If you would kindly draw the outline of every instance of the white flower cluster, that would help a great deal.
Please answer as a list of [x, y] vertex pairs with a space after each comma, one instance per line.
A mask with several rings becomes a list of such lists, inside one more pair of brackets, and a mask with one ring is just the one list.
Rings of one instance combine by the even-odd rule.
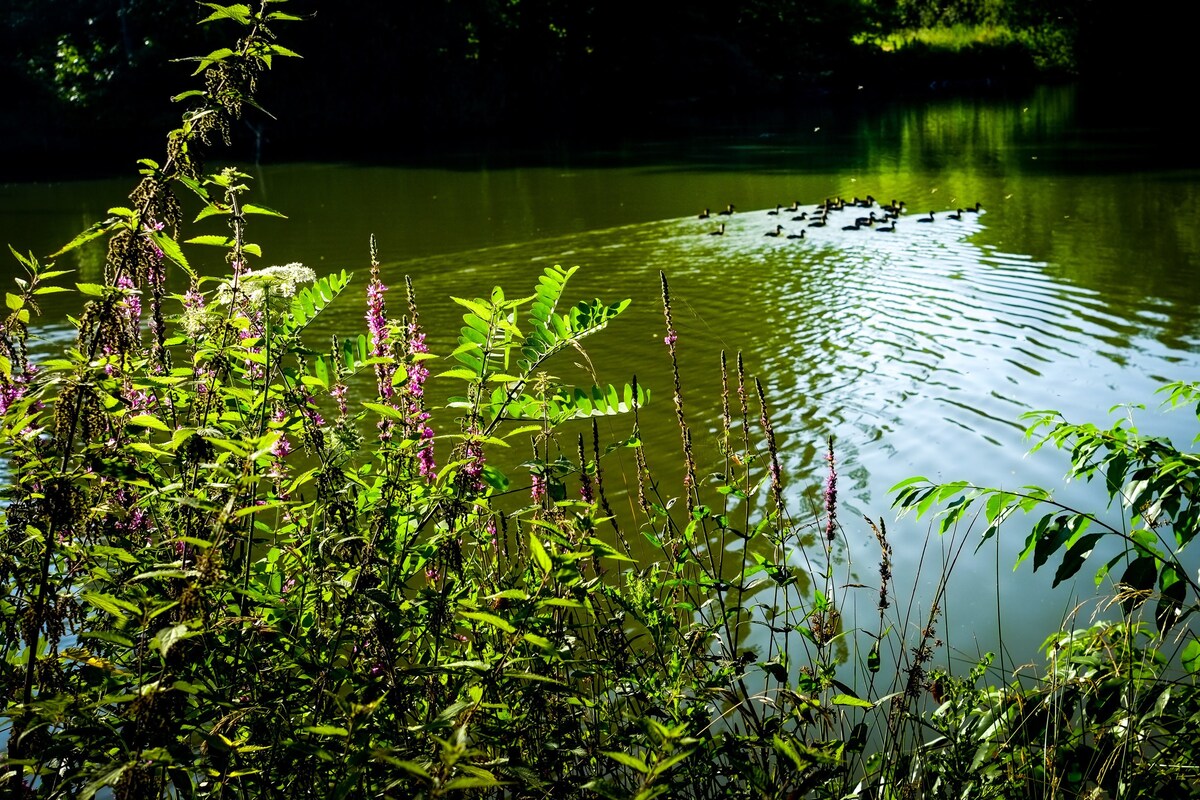
[[[238, 280], [238, 287], [251, 306], [259, 306], [265, 299], [286, 299], [295, 295], [298, 284], [311, 283], [317, 279], [314, 271], [297, 261], [283, 266], [272, 266], [242, 274]], [[219, 286], [216, 293], [217, 303], [228, 304], [233, 301], [233, 286], [227, 282]]]

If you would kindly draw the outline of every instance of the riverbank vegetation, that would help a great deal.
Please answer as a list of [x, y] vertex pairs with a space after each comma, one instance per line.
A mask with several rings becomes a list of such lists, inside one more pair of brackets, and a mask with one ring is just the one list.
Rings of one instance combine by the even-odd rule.
[[[628, 299], [574, 297], [571, 268], [548, 267], [533, 285], [458, 300], [464, 320], [452, 352], [429, 352], [416, 283], [386, 287], [374, 242], [366, 243], [358, 272], [318, 275], [302, 263], [276, 266], [253, 240], [256, 221], [287, 213], [258, 204], [249, 175], [203, 163], [251, 110], [263, 75], [293, 55], [283, 35], [296, 21], [278, 2], [209, 8], [211, 26], [236, 30], [235, 44], [196, 61], [205, 87], [180, 96], [187, 109], [161, 160], [144, 160], [130, 197], [48, 259], [13, 250], [26, 275], [7, 293], [0, 352], [4, 508], [0, 540], [0, 662], [5, 746], [0, 778], [14, 797], [386, 797], [653, 798], [1196, 796], [1194, 724], [1200, 719], [1197, 583], [1185, 552], [1197, 530], [1197, 456], [1138, 432], [1127, 415], [1107, 429], [1042, 414], [1030, 421], [1038, 443], [1071, 451], [1073, 478], [1093, 481], [1120, 519], [1060, 505], [1042, 488], [1013, 491], [912, 479], [894, 489], [899, 509], [929, 516], [950, 557], [930, 598], [899, 597], [886, 520], [841, 518], [837, 442], [823, 441], [827, 469], [817, 508], [796, 505], [775, 437], [770, 388], [738, 354], [711, 354], [724, 388], [719, 420], [692, 419], [677, 364], [691, 355], [674, 326], [670, 282], [662, 276], [662, 363], [643, 366], [672, 372], [672, 397], [649, 397], [632, 373], [570, 386], [552, 375], [620, 326]], [[988, 655], [964, 675], [952, 672], [939, 634], [946, 582], [971, 545], [1028, 530], [1023, 559], [1068, 581], [1094, 557], [1106, 598], [1076, 629], [1048, 632], [1045, 666], [1016, 670]], [[74, 340], [49, 355], [29, 349], [39, 300], [55, 292], [78, 296]], [[677, 465], [649, 464], [640, 446], [640, 413], [647, 403], [671, 404], [681, 439]], [[365, 296], [366, 320], [329, 342], [306, 335], [314, 318], [343, 310], [354, 291]], [[866, 584], [838, 556], [850, 527], [879, 542], [878, 570]], [[99, 241], [108, 247], [103, 282], [77, 284], [63, 267], [75, 249]], [[724, 458], [718, 473], [701, 472], [691, 442], [700, 425], [717, 432]], [[611, 470], [615, 453], [633, 456], [632, 493], [617, 504]], [[1200, 384], [1168, 386], [1167, 402], [1200, 417]], [[443, 407], [425, 391], [435, 380], [460, 387]], [[599, 417], [623, 420], [622, 434], [600, 434]]]

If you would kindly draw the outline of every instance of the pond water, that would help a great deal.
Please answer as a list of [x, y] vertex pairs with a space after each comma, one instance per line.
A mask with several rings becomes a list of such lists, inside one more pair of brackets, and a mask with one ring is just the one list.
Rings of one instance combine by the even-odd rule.
[[[930, 533], [927, 521], [895, 520], [888, 488], [912, 474], [1012, 488], [1033, 483], [1059, 489], [1071, 501], [1100, 508], [1105, 498], [1094, 487], [1061, 485], [1066, 459], [1048, 451], [1027, 458], [1020, 414], [1053, 407], [1074, 420], [1110, 421], [1109, 408], [1128, 401], [1148, 404], [1137, 418], [1147, 429], [1190, 444], [1196, 421], [1186, 411], [1159, 413], [1153, 391], [1166, 380], [1195, 379], [1200, 361], [1200, 228], [1196, 224], [1200, 172], [1194, 163], [1168, 164], [1172, 145], [1136, 129], [1091, 128], [1074, 93], [1058, 88], [1018, 98], [941, 102], [862, 113], [825, 114], [747, 132], [584, 154], [561, 152], [536, 162], [470, 160], [414, 167], [307, 164], [252, 168], [257, 202], [286, 212], [290, 220], [255, 219], [249, 238], [262, 244], [268, 265], [301, 261], [321, 273], [346, 268], [365, 286], [369, 235], [377, 235], [392, 309], [402, 308], [403, 275], [411, 275], [433, 352], [453, 350], [461, 309], [447, 298], [481, 296], [500, 284], [511, 297], [529, 294], [543, 267], [580, 265], [570, 298], [634, 299], [629, 312], [587, 344], [592, 366], [606, 384], [636, 379], [654, 395], [642, 418], [645, 444], [668, 492], [679, 493], [678, 445], [660, 299], [660, 270], [670, 281], [684, 392], [703, 473], [718, 470], [719, 352], [742, 353], [748, 373], [763, 381], [781, 445], [793, 514], [805, 519], [819, 506], [826, 437], [835, 437], [848, 579], [871, 583], [876, 570], [875, 542], [861, 515], [888, 521], [899, 593], [925, 609], [951, 542]], [[1002, 647], [1019, 661], [1034, 659], [1040, 642], [1078, 602], [1096, 591], [1086, 567], [1074, 584], [1049, 592], [1052, 575], [1010, 568], [1028, 530], [1017, 520], [976, 556], [973, 541], [954, 569], [940, 629], [955, 661]], [[48, 254], [124, 199], [130, 180], [0, 186], [0, 238], [23, 251]], [[840, 230], [866, 210], [842, 212], [835, 225], [819, 229], [767, 211], [798, 201], [808, 213], [824, 198], [868, 196], [908, 203], [895, 233]], [[359, 293], [322, 321], [317, 335], [360, 333], [364, 303]], [[99, 278], [104, 253], [85, 249], [74, 264], [82, 282]], [[621, 473], [634, 474], [628, 455], [605, 466], [611, 491], [620, 496]], [[575, 357], [553, 366], [563, 380], [588, 382]], [[628, 434], [628, 421], [606, 417], [602, 434], [613, 441]], [[73, 308], [46, 305], [49, 337]], [[947, 213], [978, 202], [984, 211], [953, 221]], [[728, 224], [724, 236], [709, 235], [720, 219]], [[738, 209], [731, 217], [715, 215], [730, 202]], [[767, 237], [780, 219], [785, 235]]]

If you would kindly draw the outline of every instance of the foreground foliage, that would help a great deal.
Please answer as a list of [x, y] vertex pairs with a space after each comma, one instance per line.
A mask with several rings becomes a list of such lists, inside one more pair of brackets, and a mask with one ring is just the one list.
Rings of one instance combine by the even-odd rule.
[[[1030, 686], [989, 675], [986, 662], [963, 679], [934, 670], [940, 589], [913, 642], [903, 638], [909, 611], [896, 608], [886, 526], [866, 520], [881, 546], [878, 585], [855, 590], [840, 564], [836, 456], [829, 441], [823, 507], [803, 520], [791, 515], [765, 389], [722, 355], [721, 472], [703, 476], [694, 461], [668, 283], [663, 278], [664, 341], [681, 441], [680, 486], [665, 486], [639, 446], [639, 411], [650, 398], [633, 378], [619, 386], [566, 386], [547, 371], [619, 318], [629, 301], [567, 301], [573, 269], [547, 268], [528, 297], [457, 298], [465, 313], [455, 349], [430, 354], [412, 284], [396, 316], [372, 245], [364, 286], [367, 329], [317, 344], [308, 328], [356, 286], [344, 270], [320, 278], [301, 264], [255, 267], [263, 251], [248, 238], [252, 219], [281, 213], [253, 203], [248, 177], [233, 169], [205, 172], [199, 157], [252, 102], [257, 76], [287, 51], [270, 29], [292, 18], [264, 2], [259, 8], [210, 6], [211, 19], [238, 27], [238, 44], [197, 60], [207, 88], [179, 96], [195, 104], [170, 136], [164, 162], [141, 161], [142, 179], [128, 200], [53, 257], [98, 240], [108, 243], [104, 283], [66, 285], [66, 271], [13, 251], [27, 274], [8, 295], [0, 345], [1, 454], [6, 470], [0, 548], [3, 781], [16, 797], [120, 797], [773, 797], [1040, 796], [1103, 787], [1116, 797], [1190, 792], [1183, 764], [1194, 754], [1186, 735], [1200, 715], [1194, 683], [1169, 667], [1168, 634], [1182, 635], [1182, 666], [1194, 675], [1200, 650], [1190, 624], [1196, 588], [1179, 558], [1194, 529], [1195, 458], [1121, 426], [1107, 433], [1054, 421], [1047, 442], [1074, 447], [1079, 476], [1104, 475], [1110, 492], [1127, 498], [1136, 530], [1128, 534], [1061, 506], [1035, 525], [1028, 549], [1037, 568], [1063, 550], [1062, 579], [1075, 572], [1101, 535], [1122, 540], [1123, 619], [1050, 639], [1048, 672]], [[1055, 502], [1043, 489], [1017, 493], [914, 481], [899, 488], [898, 505], [924, 512], [949, 501], [941, 531], [953, 537], [978, 501], [991, 537], [1014, 512]], [[54, 354], [30, 354], [28, 333], [40, 297], [68, 290], [82, 301], [73, 342]], [[608, 456], [631, 450], [637, 469], [632, 515], [615, 514], [604, 483]], [[843, 619], [848, 591], [877, 596], [870, 619]], [[602, 442], [595, 418], [615, 414], [630, 420], [626, 437]], [[430, 380], [461, 387], [442, 408], [428, 400]], [[202, 211], [186, 222], [176, 191], [198, 198]], [[1133, 619], [1153, 595], [1156, 626]], [[1172, 398], [1196, 403], [1196, 386], [1176, 385]]]

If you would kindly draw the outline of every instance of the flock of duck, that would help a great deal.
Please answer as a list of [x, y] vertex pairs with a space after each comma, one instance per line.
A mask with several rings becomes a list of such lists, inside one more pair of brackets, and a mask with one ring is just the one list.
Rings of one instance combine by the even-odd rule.
[[[879, 203], [871, 194], [862, 199], [856, 197], [849, 201], [842, 198], [829, 198], [814, 207], [803, 210], [798, 200], [787, 206], [778, 203], [775, 208], [765, 212], [768, 217], [773, 217], [774, 227], [765, 231], [764, 236], [797, 240], [806, 238], [806, 228], [839, 228], [844, 231], [856, 231], [871, 230], [882, 233], [896, 233], [898, 223], [907, 212], [907, 202], [894, 200], [887, 204]], [[916, 218], [915, 222], [931, 224], [943, 219], [955, 222], [971, 219], [965, 215], [982, 213], [982, 205], [977, 201], [973, 207], [960, 208], [950, 212], [936, 212], [931, 210], [928, 215]], [[706, 207], [698, 219], [710, 219], [714, 217], [733, 217], [736, 209], [731, 202], [725, 209], [714, 214]], [[802, 224], [798, 233], [791, 233], [777, 220], [787, 214], [791, 222]], [[718, 236], [726, 234], [726, 222], [722, 221], [716, 229], [709, 231], [707, 235]], [[848, 210], [860, 215], [854, 216], [844, 214]]]

